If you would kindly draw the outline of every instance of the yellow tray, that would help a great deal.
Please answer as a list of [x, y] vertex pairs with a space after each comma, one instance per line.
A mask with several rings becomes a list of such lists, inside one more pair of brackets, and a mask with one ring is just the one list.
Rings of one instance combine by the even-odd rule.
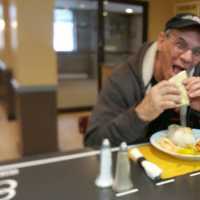
[[153, 147], [149, 144], [145, 145], [144, 145], [138, 148], [142, 153], [146, 159], [154, 163], [160, 167], [163, 171], [161, 178], [164, 179], [170, 178], [182, 175], [200, 170], [200, 161], [180, 160], [182, 159], [175, 158], [162, 152], [161, 152]]

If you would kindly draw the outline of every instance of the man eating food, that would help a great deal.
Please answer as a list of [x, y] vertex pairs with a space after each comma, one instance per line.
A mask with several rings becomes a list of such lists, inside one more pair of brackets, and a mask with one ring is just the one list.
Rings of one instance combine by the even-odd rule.
[[136, 56], [131, 57], [125, 64], [116, 69], [108, 80], [101, 92], [97, 104], [92, 113], [85, 138], [85, 144], [88, 146], [99, 146], [102, 142], [103, 138], [108, 138], [113, 146], [119, 145], [123, 140], [129, 144], [138, 143], [147, 141], [152, 134], [160, 130], [166, 129], [171, 124], [179, 124], [179, 108], [181, 104], [181, 96], [180, 91], [175, 82], [168, 80], [180, 72], [185, 70], [190, 76], [183, 81], [189, 100], [189, 104], [186, 116], [186, 125], [192, 128], [200, 128], [200, 71], [199, 67], [200, 57], [200, 18], [190, 13], [185, 13], [179, 14], [169, 20], [165, 26], [165, 30], [159, 33], [157, 41], [143, 45]]

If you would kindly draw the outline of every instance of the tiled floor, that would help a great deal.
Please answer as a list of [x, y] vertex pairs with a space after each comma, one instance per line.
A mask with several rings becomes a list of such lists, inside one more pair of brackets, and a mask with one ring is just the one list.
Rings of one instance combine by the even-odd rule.
[[[0, 161], [13, 159], [17, 159], [21, 157], [20, 152], [21, 144], [20, 133], [18, 125], [16, 121], [8, 121], [6, 117], [6, 113], [4, 108], [0, 103]], [[83, 135], [79, 133], [78, 126], [78, 120], [79, 116], [86, 115], [90, 114], [86, 112], [82, 112], [84, 113], [61, 114], [58, 115], [58, 135], [59, 147], [60, 151], [67, 151], [77, 149], [84, 148], [82, 143], [83, 139]]]
[[89, 113], [87, 112], [83, 112], [81, 113], [63, 114], [59, 114], [58, 119], [58, 135], [59, 147], [61, 151], [73, 150], [76, 149], [84, 148], [83, 143], [83, 135], [79, 133], [78, 125], [78, 121], [79, 117], [85, 115], [89, 115]]
[[4, 107], [0, 104], [0, 160], [3, 160], [16, 159], [20, 157], [20, 149], [21, 145], [20, 136], [20, 132], [18, 128], [18, 125], [16, 121], [9, 121], [7, 120], [5, 111]]

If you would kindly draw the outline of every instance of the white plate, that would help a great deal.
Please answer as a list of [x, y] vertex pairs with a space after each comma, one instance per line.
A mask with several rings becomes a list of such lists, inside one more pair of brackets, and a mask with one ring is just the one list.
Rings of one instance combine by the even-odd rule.
[[[162, 130], [164, 131], [160, 131], [153, 134], [150, 139], [150, 143], [156, 148], [161, 151], [170, 155], [181, 159], [190, 160], [200, 160], [200, 155], [194, 155], [182, 154], [169, 151], [162, 147], [161, 147], [157, 141], [162, 137], [166, 137], [167, 135], [167, 130]], [[196, 140], [200, 139], [200, 129], [192, 129], [193, 132]]]

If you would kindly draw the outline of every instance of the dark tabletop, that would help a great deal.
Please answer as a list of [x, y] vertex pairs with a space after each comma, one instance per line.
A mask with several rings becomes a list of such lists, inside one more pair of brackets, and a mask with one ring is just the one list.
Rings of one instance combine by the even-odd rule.
[[[70, 154], [56, 154], [56, 156], [50, 156], [43, 158], [32, 159], [14, 163], [0, 165], [0, 200], [6, 199], [23, 200], [100, 200], [111, 200], [115, 199], [132, 200], [186, 200], [195, 200], [200, 199], [200, 176], [190, 176], [188, 175], [177, 177], [174, 182], [158, 186], [146, 176], [143, 170], [135, 163], [131, 162], [131, 167], [132, 179], [134, 186], [139, 191], [119, 197], [118, 198], [111, 188], [103, 189], [97, 188], [94, 183], [99, 171], [99, 155], [95, 151], [91, 151], [88, 153], [83, 152]], [[115, 166], [115, 153], [113, 153], [113, 173]], [[10, 198], [7, 198], [8, 194], [11, 195]], [[9, 183], [5, 182], [8, 180]]]

